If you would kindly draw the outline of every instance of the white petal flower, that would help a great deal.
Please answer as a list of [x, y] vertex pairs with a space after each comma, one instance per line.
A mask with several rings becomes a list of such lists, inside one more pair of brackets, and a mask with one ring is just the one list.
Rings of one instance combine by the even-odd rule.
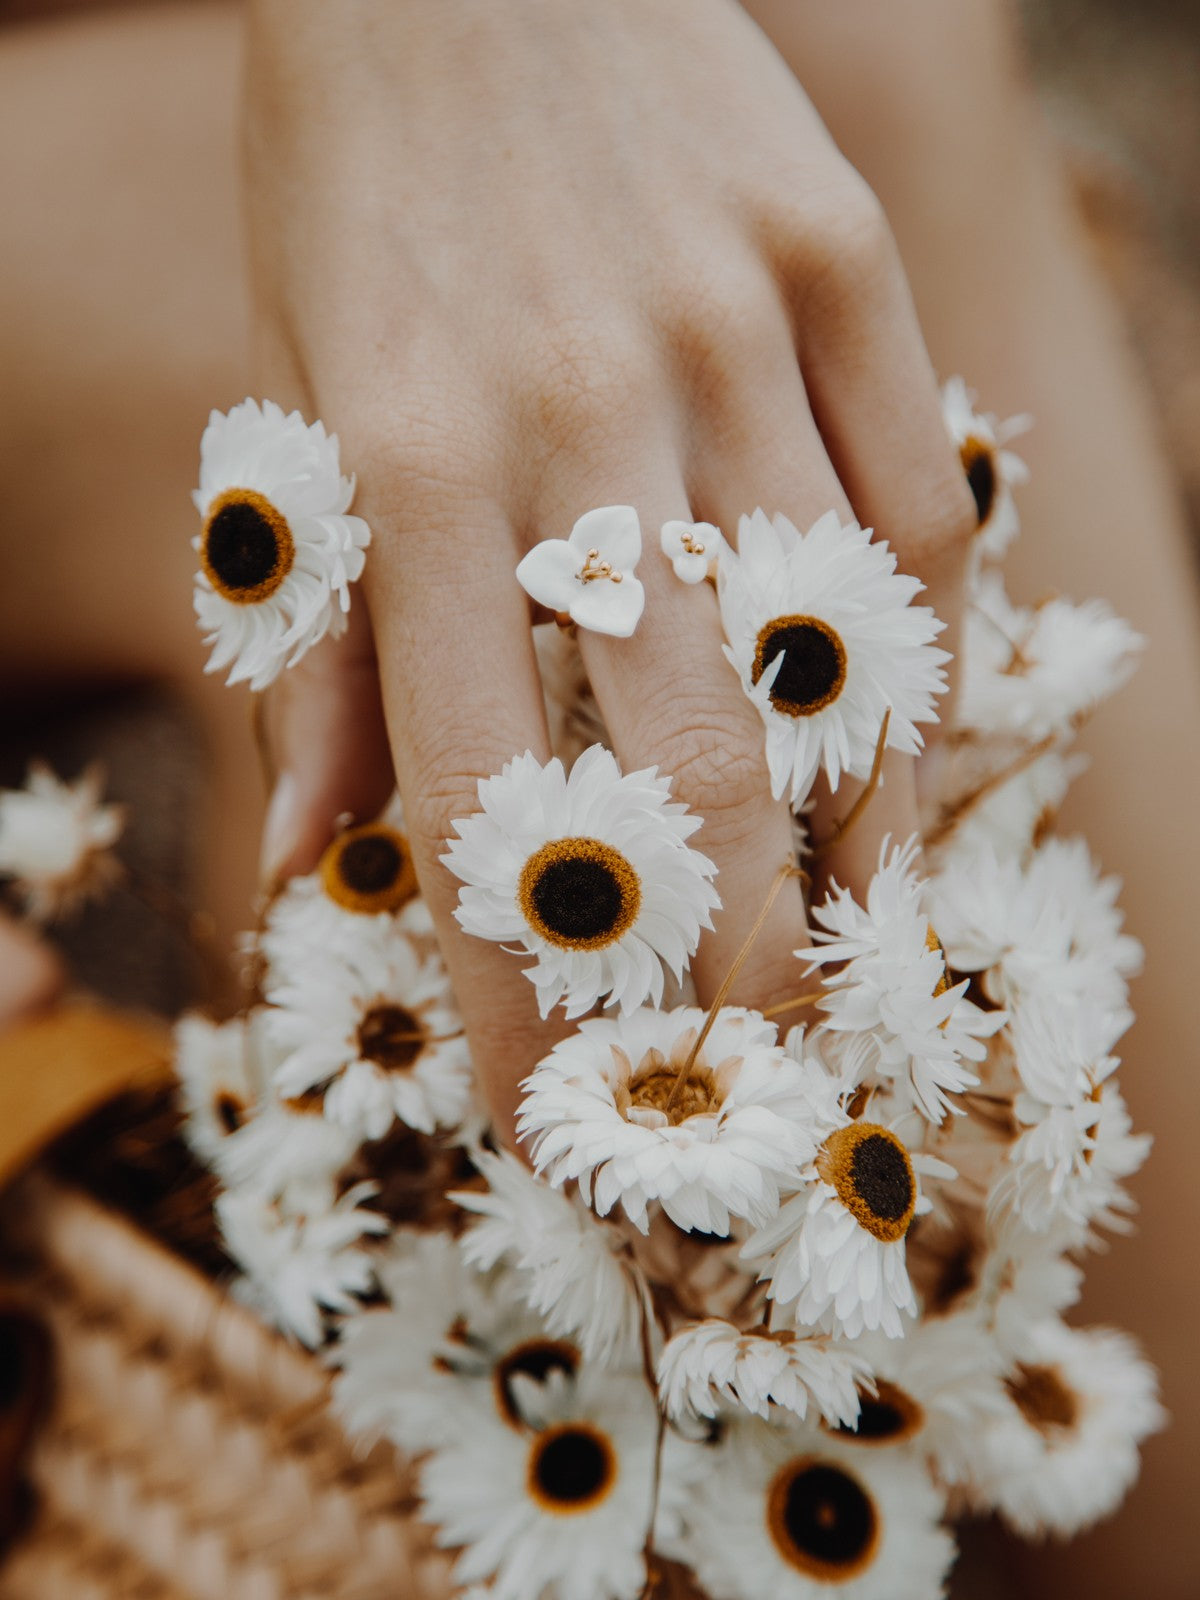
[[459, 1124], [469, 1109], [471, 1078], [469, 1050], [443, 965], [436, 956], [421, 957], [404, 933], [380, 928], [371, 939], [364, 937], [346, 957], [290, 973], [285, 981], [270, 990], [273, 1035], [284, 1057], [275, 1074], [275, 1086], [284, 1097], [299, 1097], [313, 1090], [323, 1091], [325, 1115], [366, 1139], [382, 1138], [396, 1118], [425, 1133]]
[[219, 1195], [214, 1205], [225, 1245], [246, 1276], [234, 1283], [234, 1292], [286, 1332], [313, 1348], [322, 1341], [327, 1312], [349, 1312], [356, 1307], [356, 1298], [369, 1292], [373, 1279], [373, 1256], [361, 1246], [365, 1238], [389, 1232], [388, 1219], [359, 1205], [376, 1192], [376, 1186], [366, 1182], [350, 1189], [328, 1209], [305, 1215], [290, 1215], [278, 1204], [253, 1193], [229, 1190]]
[[1035, 760], [1019, 764], [1009, 749], [988, 775], [989, 779], [1016, 765], [1018, 770], [983, 794], [954, 824], [950, 835], [934, 852], [939, 868], [969, 865], [977, 856], [988, 853], [1001, 858], [1023, 858], [1045, 839], [1073, 781], [1087, 768], [1087, 758], [1079, 754], [1067, 755], [1050, 749]]
[[866, 1060], [873, 1071], [886, 1078], [931, 1121], [940, 1122], [953, 1103], [949, 1097], [980, 1081], [964, 1063], [984, 1060], [988, 1049], [983, 1041], [998, 1031], [1006, 1019], [1003, 1011], [985, 1012], [965, 998], [966, 982], [950, 988], [941, 944], [922, 908], [923, 885], [914, 868], [920, 842], [914, 837], [902, 848], [881, 847], [878, 868], [869, 885], [865, 909], [834, 882], [825, 903], [812, 909], [816, 947], [795, 952], [813, 968], [833, 962], [842, 965], [822, 979], [827, 993], [821, 1002], [829, 1030], [859, 1036], [871, 1046]]
[[326, 960], [330, 955], [353, 961], [357, 948], [377, 942], [381, 934], [398, 931], [419, 941], [433, 938], [432, 921], [426, 904], [418, 896], [410, 843], [399, 822], [386, 815], [374, 822], [345, 830], [327, 847], [314, 873], [291, 878], [268, 905], [256, 948], [266, 957], [273, 979], [283, 979], [314, 959]]
[[943, 626], [930, 609], [911, 604], [922, 584], [896, 572], [896, 556], [854, 523], [843, 527], [836, 513], [827, 513], [803, 536], [786, 518], [757, 512], [739, 522], [738, 552], [723, 546], [717, 576], [728, 657], [765, 722], [767, 761], [776, 798], [789, 791], [793, 806], [804, 798], [821, 767], [835, 790], [843, 772], [862, 779], [870, 773], [885, 713], [890, 711], [886, 746], [915, 754], [924, 743], [915, 724], [937, 720], [933, 701], [946, 685], [943, 665], [950, 657], [931, 643]]
[[662, 551], [671, 562], [676, 576], [684, 583], [692, 585], [702, 582], [715, 567], [723, 540], [720, 530], [711, 524], [671, 520], [662, 525], [660, 540]]
[[[557, 1600], [636, 1600], [647, 1580], [644, 1553], [652, 1510], [658, 1432], [656, 1408], [642, 1378], [583, 1369], [572, 1379], [553, 1371], [544, 1384], [514, 1379], [526, 1427], [517, 1428], [482, 1410], [459, 1430], [448, 1426], [444, 1439], [422, 1465], [418, 1479], [425, 1517], [438, 1525], [438, 1544], [461, 1549], [453, 1573], [459, 1584], [488, 1579], [494, 1600], [527, 1600], [552, 1595]], [[686, 1453], [668, 1436], [657, 1510], [657, 1527], [664, 1538], [677, 1536], [686, 1484], [677, 1465]]]
[[852, 1451], [811, 1428], [782, 1429], [751, 1420], [734, 1424], [720, 1449], [707, 1451], [707, 1471], [687, 1501], [685, 1535], [672, 1553], [691, 1564], [705, 1592], [729, 1600], [825, 1600], [936, 1600], [954, 1555], [953, 1541], [940, 1525], [945, 1501], [918, 1464], [903, 1452]]
[[341, 475], [337, 435], [327, 435], [320, 421], [307, 427], [298, 411], [286, 416], [275, 403], [247, 400], [225, 414], [213, 410], [201, 442], [200, 484], [193, 497], [204, 524], [194, 544], [201, 561], [193, 602], [206, 642], [214, 647], [206, 671], [230, 670], [228, 682], [250, 681], [251, 689], [260, 690], [325, 636], [338, 637], [345, 631], [350, 585], [360, 577], [371, 534], [364, 520], [347, 514], [355, 483]]
[[1116, 1027], [1107, 1045], [1115, 1043], [1128, 999], [1128, 980], [1140, 970], [1142, 954], [1139, 942], [1122, 932], [1123, 917], [1116, 904], [1120, 880], [1101, 877], [1083, 840], [1050, 838], [1023, 864], [989, 850], [954, 856], [929, 882], [927, 898], [933, 924], [954, 971], [980, 974], [984, 991], [994, 1003], [1014, 1008], [1033, 1000], [1060, 1008], [1069, 1002], [1091, 1025], [1099, 1012], [1111, 1017]]
[[761, 1222], [775, 1212], [781, 1186], [791, 1185], [815, 1149], [804, 1122], [807, 1106], [807, 1076], [776, 1042], [776, 1028], [756, 1013], [733, 1007], [722, 1009], [694, 1061], [691, 1057], [706, 1016], [699, 1008], [682, 1007], [666, 1013], [645, 1008], [621, 1020], [598, 1018], [585, 1021], [576, 1034], [558, 1043], [526, 1081], [518, 1135], [532, 1140], [534, 1166], [557, 1186], [576, 1179], [586, 1200], [604, 1217], [618, 1202], [639, 1230], [648, 1228], [647, 1206], [656, 1200], [679, 1228], [725, 1236], [732, 1216]]
[[1008, 601], [998, 574], [986, 573], [977, 582], [964, 624], [963, 670], [958, 711], [959, 722], [977, 732], [1018, 735], [1032, 742], [1071, 732], [1080, 720], [1125, 684], [1135, 670], [1144, 640], [1103, 601], [1093, 600], [1077, 605], [1063, 599], [1051, 600], [1036, 609], [1017, 608]]
[[478, 1217], [463, 1235], [462, 1248], [467, 1262], [484, 1272], [502, 1262], [512, 1271], [528, 1304], [545, 1321], [547, 1333], [576, 1341], [585, 1359], [608, 1365], [637, 1358], [643, 1311], [626, 1262], [623, 1242], [616, 1230], [597, 1221], [580, 1201], [535, 1178], [521, 1161], [507, 1151], [494, 1154], [479, 1149], [472, 1158], [488, 1183], [487, 1191], [463, 1190], [449, 1196]]
[[596, 745], [579, 756], [568, 778], [557, 758], [542, 767], [529, 752], [506, 764], [500, 775], [479, 782], [480, 813], [453, 823], [457, 835], [440, 860], [463, 881], [456, 918], [468, 933], [506, 943], [518, 942], [537, 962], [525, 972], [536, 987], [543, 1017], [564, 1000], [568, 1017], [580, 1016], [602, 999], [628, 1013], [648, 999], [662, 1003], [665, 967], [679, 980], [719, 899], [710, 882], [716, 869], [708, 859], [685, 844], [702, 822], [669, 797], [670, 781], [649, 770], [623, 775], [611, 753]]
[[99, 803], [104, 781], [100, 767], [91, 766], [73, 783], [60, 781], [43, 763], [35, 762], [30, 765], [24, 790], [0, 791], [0, 877], [11, 876], [28, 915], [37, 922], [46, 923], [73, 912], [85, 901], [98, 895], [119, 878], [121, 869], [111, 851], [124, 829], [125, 807]]
[[996, 1511], [1018, 1532], [1027, 1537], [1048, 1533], [1068, 1538], [1114, 1511], [1138, 1476], [1140, 1443], [1167, 1421], [1157, 1397], [1157, 1377], [1128, 1336], [1108, 1329], [1074, 1330], [1053, 1319], [1029, 1328], [1024, 1356], [1007, 1377], [1010, 1405], [979, 1432], [975, 1450], [977, 1501]]
[[975, 501], [978, 520], [977, 548], [989, 559], [1002, 558], [1020, 529], [1012, 490], [1028, 481], [1028, 468], [1021, 458], [1004, 447], [1008, 441], [1029, 429], [1032, 420], [1023, 414], [1000, 423], [994, 415], [974, 412], [974, 399], [961, 377], [953, 377], [945, 383], [942, 396], [943, 414], [947, 430], [956, 446]]
[[804, 1420], [810, 1408], [832, 1425], [853, 1425], [859, 1413], [858, 1381], [870, 1377], [868, 1363], [848, 1348], [834, 1345], [824, 1338], [800, 1338], [793, 1332], [741, 1331], [720, 1319], [709, 1319], [674, 1332], [661, 1353], [657, 1370], [660, 1400], [668, 1417], [674, 1420], [689, 1417], [714, 1418], [733, 1406], [767, 1419], [776, 1407]]
[[269, 1092], [270, 1077], [279, 1056], [268, 1034], [266, 1009], [260, 1007], [218, 1025], [196, 1012], [181, 1016], [174, 1029], [174, 1063], [184, 1115], [183, 1136], [195, 1155], [206, 1165], [214, 1167], [227, 1140], [250, 1121]]
[[384, 1435], [405, 1453], [419, 1453], [443, 1441], [453, 1420], [476, 1418], [482, 1411], [517, 1426], [511, 1382], [519, 1373], [544, 1379], [551, 1370], [574, 1374], [581, 1362], [578, 1346], [549, 1335], [542, 1320], [523, 1303], [516, 1278], [502, 1270], [483, 1275], [468, 1264], [456, 1241], [447, 1234], [397, 1229], [375, 1260], [375, 1276], [387, 1304], [359, 1311], [344, 1323], [329, 1359], [342, 1370], [335, 1384], [334, 1403], [350, 1432], [367, 1440]]
[[519, 583], [536, 602], [588, 630], [617, 637], [630, 637], [636, 628], [644, 606], [644, 588], [634, 574], [642, 546], [640, 525], [634, 507], [618, 505], [590, 510], [576, 522], [567, 540], [549, 539], [537, 544], [522, 560], [515, 571]]
[[902, 1340], [869, 1333], [843, 1349], [866, 1364], [870, 1377], [859, 1395], [861, 1405], [858, 1417], [838, 1432], [844, 1443], [870, 1447], [902, 1445], [925, 1458], [939, 1482], [951, 1486], [969, 1481], [973, 1471], [973, 1444], [980, 1427], [1003, 1412], [1007, 1401], [999, 1378], [1007, 1363], [978, 1313], [966, 1312], [923, 1320], [910, 1327]]
[[272, 1088], [251, 1117], [219, 1145], [212, 1164], [225, 1187], [275, 1201], [288, 1213], [305, 1213], [329, 1208], [340, 1176], [350, 1165], [360, 1144], [356, 1134], [323, 1116], [319, 1102], [314, 1108], [301, 1101], [280, 1101]]
[[831, 1078], [824, 1084], [823, 1101], [813, 1091], [808, 1125], [821, 1146], [803, 1174], [804, 1186], [743, 1246], [743, 1258], [759, 1265], [761, 1278], [769, 1281], [768, 1294], [781, 1307], [793, 1306], [794, 1324], [852, 1338], [879, 1329], [893, 1339], [904, 1336], [903, 1315], [915, 1316], [918, 1307], [905, 1263], [905, 1239], [913, 1219], [931, 1208], [920, 1188], [919, 1173], [953, 1176], [953, 1170], [929, 1156], [912, 1151], [894, 1130], [866, 1120], [853, 1121], [841, 1107], [838, 1094], [844, 1085]]
[[1119, 1063], [1097, 1046], [1095, 1027], [1105, 1025], [1103, 1016], [1090, 1020], [1085, 1012], [1029, 1002], [1018, 1011], [1013, 1026], [1014, 1055], [1023, 1087], [1013, 1102], [1013, 1115], [1020, 1131], [995, 1179], [989, 1201], [998, 1222], [1010, 1212], [1036, 1233], [1071, 1225], [1082, 1233], [1094, 1222], [1113, 1228], [1127, 1228], [1124, 1214], [1134, 1208], [1121, 1183], [1141, 1167], [1149, 1151], [1150, 1137], [1132, 1134], [1130, 1118], [1112, 1075]]

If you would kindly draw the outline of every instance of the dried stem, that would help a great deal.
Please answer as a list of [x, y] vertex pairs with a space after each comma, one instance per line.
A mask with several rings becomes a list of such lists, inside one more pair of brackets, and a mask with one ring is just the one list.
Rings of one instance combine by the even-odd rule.
[[933, 847], [943, 842], [978, 805], [996, 790], [1028, 768], [1057, 745], [1059, 736], [1055, 731], [1022, 752], [1011, 762], [987, 778], [953, 805], [926, 836], [924, 842], [927, 847]]
[[827, 990], [821, 989], [796, 996], [763, 1009], [761, 1015], [767, 1019], [813, 1004], [825, 996]]
[[788, 864], [779, 870], [753, 926], [733, 962], [709, 1008], [703, 1025], [688, 1055], [680, 1069], [664, 1109], [669, 1114], [696, 1060], [737, 977], [759, 936], [785, 881], [804, 875], [801, 868]]
[[856, 800], [844, 819], [834, 822], [833, 831], [827, 839], [813, 845], [810, 853], [813, 860], [818, 860], [837, 844], [841, 843], [861, 818], [879, 786], [891, 713], [891, 707], [885, 710], [877, 740], [871, 771], [865, 787]]

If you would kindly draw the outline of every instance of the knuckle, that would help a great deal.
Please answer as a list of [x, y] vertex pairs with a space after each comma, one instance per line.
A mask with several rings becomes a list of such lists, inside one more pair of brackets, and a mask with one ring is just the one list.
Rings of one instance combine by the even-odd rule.
[[792, 359], [792, 332], [777, 289], [768, 277], [741, 268], [726, 272], [714, 268], [692, 278], [683, 292], [673, 296], [675, 304], [663, 312], [666, 337], [690, 389], [708, 406], [720, 410], [737, 401], [746, 386], [747, 374], [759, 375], [776, 367], [781, 349]]
[[893, 235], [880, 201], [861, 177], [847, 166], [841, 176], [807, 201], [801, 221], [800, 237], [791, 252], [790, 276], [807, 297], [815, 297], [824, 311], [852, 308], [883, 286], [889, 285], [900, 264]]
[[901, 564], [916, 575], [934, 570], [941, 561], [964, 553], [978, 526], [974, 502], [964, 476], [952, 468], [925, 483], [904, 520], [907, 531], [896, 536], [892, 542]]
[[671, 777], [673, 797], [685, 802], [705, 823], [702, 839], [724, 841], [750, 831], [769, 803], [768, 775], [760, 741], [738, 720], [720, 715], [691, 715], [680, 728], [676, 706], [674, 729], [650, 744], [660, 754], [660, 770]]
[[524, 408], [542, 437], [548, 437], [557, 448], [577, 449], [642, 426], [651, 413], [660, 386], [648, 342], [609, 324], [572, 317], [556, 319], [551, 332], [539, 343], [531, 376], [525, 381]]
[[419, 788], [406, 799], [405, 813], [408, 832], [417, 858], [430, 865], [436, 862], [454, 836], [453, 823], [476, 813], [479, 809], [478, 782], [490, 770], [483, 761], [475, 770], [459, 751], [450, 764], [418, 763], [416, 769], [420, 774]]

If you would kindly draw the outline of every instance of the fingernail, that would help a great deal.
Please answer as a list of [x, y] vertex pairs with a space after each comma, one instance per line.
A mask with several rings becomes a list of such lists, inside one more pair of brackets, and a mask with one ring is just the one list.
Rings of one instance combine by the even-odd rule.
[[277, 779], [265, 818], [260, 855], [260, 880], [265, 885], [270, 885], [283, 865], [296, 848], [299, 814], [299, 789], [293, 774], [286, 770]]

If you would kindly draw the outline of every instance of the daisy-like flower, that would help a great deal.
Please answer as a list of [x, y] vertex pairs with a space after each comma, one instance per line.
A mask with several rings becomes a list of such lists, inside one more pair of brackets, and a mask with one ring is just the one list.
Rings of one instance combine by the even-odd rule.
[[29, 917], [42, 924], [72, 913], [87, 900], [99, 896], [120, 877], [121, 868], [111, 852], [125, 825], [125, 810], [123, 806], [99, 803], [104, 781], [100, 767], [91, 766], [73, 783], [60, 781], [42, 762], [31, 763], [23, 790], [0, 791], [0, 877], [10, 877]]
[[559, 616], [591, 631], [623, 638], [633, 635], [644, 609], [644, 588], [634, 573], [642, 551], [641, 529], [636, 511], [630, 506], [618, 505], [593, 509], [579, 518], [567, 540], [551, 539], [540, 542], [522, 559], [515, 572], [519, 583], [534, 600]]
[[369, 1139], [382, 1138], [396, 1118], [426, 1134], [461, 1122], [469, 1107], [471, 1072], [469, 1051], [444, 967], [437, 956], [421, 957], [405, 934], [379, 929], [373, 938], [360, 940], [350, 957], [289, 974], [287, 981], [270, 990], [273, 1034], [284, 1057], [275, 1074], [276, 1089], [286, 1098], [322, 1090], [325, 1116]]
[[463, 1237], [462, 1248], [467, 1262], [484, 1272], [503, 1262], [521, 1285], [524, 1299], [544, 1321], [549, 1334], [574, 1339], [585, 1359], [608, 1364], [637, 1357], [643, 1310], [630, 1275], [621, 1234], [596, 1220], [581, 1201], [535, 1178], [521, 1161], [507, 1151], [495, 1154], [479, 1149], [472, 1158], [489, 1185], [485, 1191], [470, 1189], [449, 1196], [477, 1217]]
[[869, 1333], [844, 1349], [866, 1365], [869, 1377], [859, 1390], [860, 1409], [857, 1417], [837, 1430], [845, 1444], [872, 1447], [904, 1445], [927, 1459], [940, 1482], [949, 1486], [969, 1481], [972, 1471], [972, 1443], [980, 1427], [1003, 1411], [1005, 1402], [1000, 1376], [1006, 1361], [978, 1314], [966, 1312], [917, 1322], [900, 1341]]
[[410, 843], [405, 832], [398, 799], [394, 799], [383, 815], [373, 822], [344, 830], [328, 845], [314, 873], [291, 878], [269, 905], [257, 946], [279, 979], [314, 957], [324, 960], [332, 954], [351, 960], [359, 944], [372, 942], [381, 932], [397, 930], [421, 941], [433, 938], [432, 920], [425, 902], [419, 899]]
[[855, 523], [843, 527], [836, 513], [827, 513], [803, 536], [784, 516], [770, 519], [760, 510], [740, 521], [737, 551], [721, 548], [718, 587], [728, 657], [765, 722], [767, 760], [776, 799], [789, 790], [793, 806], [804, 798], [821, 767], [835, 790], [843, 772], [862, 779], [870, 773], [885, 714], [890, 711], [886, 746], [915, 754], [924, 744], [915, 724], [936, 721], [935, 698], [946, 686], [943, 665], [950, 657], [931, 643], [944, 626], [929, 608], [911, 605], [922, 584], [896, 572], [896, 556]]
[[[1091, 1027], [1100, 1013], [1120, 1023], [1128, 998], [1128, 982], [1141, 968], [1142, 952], [1138, 942], [1122, 931], [1123, 917], [1116, 904], [1121, 882], [1100, 876], [1084, 840], [1051, 838], [1034, 851], [1026, 863], [988, 850], [953, 856], [931, 880], [926, 891], [932, 920], [954, 971], [980, 974], [984, 993], [996, 1004], [1015, 1008], [1034, 1000], [1059, 1009], [1070, 1001]], [[1105, 1049], [1124, 1031], [1118, 1026]]]
[[190, 1148], [205, 1165], [215, 1166], [224, 1143], [250, 1121], [269, 1092], [270, 1077], [279, 1056], [269, 1037], [266, 1008], [258, 1008], [218, 1024], [195, 1012], [181, 1016], [174, 1029], [174, 1064], [184, 1116], [183, 1135]]
[[961, 377], [953, 377], [945, 383], [942, 394], [943, 415], [947, 429], [957, 449], [975, 502], [978, 520], [977, 547], [990, 559], [1002, 558], [1019, 531], [1019, 520], [1012, 490], [1028, 481], [1028, 468], [1021, 458], [1005, 447], [1010, 440], [1027, 431], [1032, 420], [1023, 414], [1001, 422], [993, 415], [974, 412], [974, 398]]
[[218, 1196], [214, 1207], [226, 1248], [245, 1274], [233, 1284], [235, 1293], [275, 1325], [313, 1349], [324, 1337], [326, 1312], [349, 1313], [373, 1284], [373, 1256], [362, 1246], [365, 1239], [389, 1232], [389, 1220], [360, 1204], [375, 1193], [377, 1185], [366, 1183], [354, 1186], [327, 1208], [302, 1215], [289, 1214], [282, 1206], [257, 1194], [230, 1189]]
[[859, 1414], [859, 1382], [870, 1377], [869, 1364], [853, 1352], [821, 1338], [800, 1338], [791, 1329], [772, 1333], [764, 1328], [743, 1332], [720, 1319], [708, 1319], [675, 1332], [662, 1350], [657, 1369], [659, 1397], [667, 1416], [673, 1420], [690, 1417], [715, 1418], [733, 1406], [767, 1419], [776, 1407], [804, 1420], [811, 1409], [832, 1426], [853, 1425]]
[[1163, 1426], [1167, 1418], [1158, 1400], [1156, 1375], [1127, 1335], [1108, 1329], [1074, 1330], [1052, 1319], [1027, 1329], [1024, 1354], [1005, 1379], [1010, 1404], [981, 1430], [975, 1442], [975, 1481], [979, 1503], [998, 1512], [1019, 1533], [1027, 1537], [1048, 1533], [1068, 1538], [1114, 1511], [1138, 1475], [1140, 1442]]
[[980, 1260], [972, 1305], [987, 1325], [1008, 1365], [1021, 1358], [1029, 1328], [1057, 1317], [1078, 1302], [1083, 1284], [1083, 1269], [1063, 1253], [1067, 1243], [1062, 1230], [1039, 1234], [1024, 1226], [1018, 1217], [1007, 1215], [988, 1231], [987, 1246]]
[[852, 1451], [816, 1430], [775, 1427], [751, 1419], [731, 1426], [723, 1447], [707, 1452], [708, 1467], [685, 1507], [686, 1528], [677, 1554], [692, 1565], [704, 1590], [725, 1600], [822, 1600], [931, 1600], [940, 1595], [954, 1552], [953, 1541], [940, 1524], [945, 1502], [919, 1465], [903, 1452]]
[[935, 1158], [912, 1151], [893, 1129], [865, 1120], [853, 1121], [838, 1101], [844, 1085], [831, 1078], [811, 1091], [809, 1126], [820, 1144], [811, 1163], [802, 1172], [803, 1185], [743, 1247], [743, 1258], [758, 1265], [770, 1297], [781, 1307], [793, 1306], [797, 1328], [816, 1328], [850, 1338], [878, 1329], [894, 1339], [904, 1336], [903, 1313], [915, 1317], [917, 1305], [906, 1267], [905, 1238], [915, 1217], [930, 1210], [930, 1201], [921, 1194], [919, 1174], [953, 1177], [953, 1170]]
[[998, 574], [986, 573], [977, 581], [965, 618], [963, 669], [958, 712], [961, 724], [980, 733], [1017, 735], [1030, 741], [1072, 732], [1078, 722], [1126, 683], [1135, 669], [1145, 641], [1103, 601], [1093, 600], [1078, 605], [1057, 598], [1031, 610], [1010, 604]]
[[453, 823], [457, 835], [440, 860], [464, 882], [455, 916], [469, 934], [506, 943], [518, 942], [537, 962], [525, 972], [536, 987], [543, 1017], [562, 999], [569, 1017], [580, 1016], [602, 999], [628, 1013], [649, 999], [657, 1006], [663, 998], [664, 965], [678, 980], [720, 900], [712, 886], [715, 865], [685, 843], [702, 824], [683, 804], [669, 801], [670, 782], [651, 769], [623, 775], [610, 752], [596, 745], [579, 756], [568, 778], [557, 758], [542, 767], [529, 752], [507, 763], [499, 775], [479, 782], [480, 813]]
[[831, 1031], [859, 1036], [871, 1045], [866, 1060], [872, 1070], [888, 1079], [931, 1121], [940, 1122], [953, 1103], [949, 1097], [979, 1082], [964, 1062], [984, 1060], [988, 1049], [983, 1041], [998, 1031], [1006, 1019], [1003, 1011], [985, 1012], [965, 998], [967, 982], [950, 987], [942, 946], [921, 907], [923, 885], [914, 868], [920, 842], [914, 837], [902, 848], [882, 844], [878, 868], [870, 883], [865, 909], [834, 883], [824, 904], [813, 908], [815, 947], [796, 952], [813, 969], [834, 962], [839, 969], [822, 977], [827, 994], [821, 1002]]
[[525, 1082], [518, 1134], [530, 1141], [535, 1168], [557, 1186], [576, 1179], [584, 1199], [605, 1217], [617, 1203], [641, 1232], [648, 1228], [647, 1206], [656, 1201], [679, 1228], [723, 1236], [729, 1233], [731, 1216], [762, 1223], [776, 1211], [781, 1187], [791, 1186], [815, 1149], [807, 1129], [808, 1077], [777, 1043], [775, 1025], [742, 1008], [722, 1008], [697, 1053], [705, 1012], [691, 1006], [665, 1012], [645, 1008], [623, 1019], [591, 1018], [572, 1036], [559, 1042]]
[[286, 416], [277, 404], [248, 399], [225, 414], [213, 410], [201, 441], [200, 483], [193, 497], [204, 524], [194, 546], [201, 558], [194, 599], [197, 618], [212, 651], [206, 671], [230, 670], [228, 683], [249, 680], [252, 689], [260, 690], [325, 636], [339, 637], [345, 630], [350, 584], [360, 578], [371, 533], [363, 519], [347, 514], [354, 492], [354, 480], [341, 475], [338, 442], [319, 421], [307, 427], [298, 411]]
[[663, 553], [671, 562], [675, 575], [684, 583], [691, 585], [701, 583], [714, 569], [723, 540], [720, 530], [711, 524], [671, 520], [664, 524], [660, 533], [660, 542]]
[[304, 1214], [326, 1208], [336, 1191], [338, 1177], [350, 1166], [360, 1143], [355, 1133], [323, 1116], [319, 1096], [313, 1104], [301, 1097], [290, 1101], [280, 1100], [273, 1088], [267, 1089], [251, 1117], [221, 1142], [214, 1154], [213, 1167], [225, 1187], [278, 1202], [285, 1212]]
[[[644, 1552], [654, 1498], [657, 1417], [652, 1398], [641, 1378], [583, 1368], [574, 1377], [553, 1370], [542, 1384], [520, 1374], [512, 1382], [523, 1426], [515, 1427], [481, 1409], [462, 1429], [447, 1428], [443, 1443], [423, 1462], [418, 1479], [425, 1517], [438, 1525], [438, 1544], [461, 1549], [453, 1573], [460, 1584], [486, 1579], [496, 1600], [636, 1600], [646, 1581]], [[676, 1537], [685, 1485], [675, 1462], [685, 1453], [668, 1438], [665, 1452], [673, 1461], [662, 1474], [656, 1526], [664, 1537]]]
[[369, 1439], [384, 1435], [404, 1452], [419, 1453], [444, 1441], [452, 1421], [470, 1422], [482, 1413], [501, 1417], [507, 1426], [520, 1426], [511, 1385], [518, 1374], [543, 1379], [553, 1370], [573, 1375], [582, 1361], [578, 1345], [549, 1335], [542, 1320], [523, 1303], [516, 1278], [502, 1269], [485, 1275], [472, 1268], [449, 1234], [400, 1230], [393, 1232], [374, 1262], [374, 1275], [387, 1304], [358, 1311], [341, 1326], [339, 1340], [329, 1359], [342, 1370], [335, 1384], [334, 1402], [350, 1433]]
[[[1072, 781], [1087, 768], [1087, 758], [1077, 754], [1068, 756], [1050, 749], [986, 792], [956, 820], [947, 840], [937, 849], [935, 858], [942, 867], [951, 862], [969, 869], [974, 857], [988, 853], [1000, 858], [1025, 858], [1031, 849], [1045, 842]], [[1001, 772], [1015, 763], [1010, 749], [1006, 760], [995, 764], [991, 772]], [[980, 783], [993, 774], [980, 774]]]

